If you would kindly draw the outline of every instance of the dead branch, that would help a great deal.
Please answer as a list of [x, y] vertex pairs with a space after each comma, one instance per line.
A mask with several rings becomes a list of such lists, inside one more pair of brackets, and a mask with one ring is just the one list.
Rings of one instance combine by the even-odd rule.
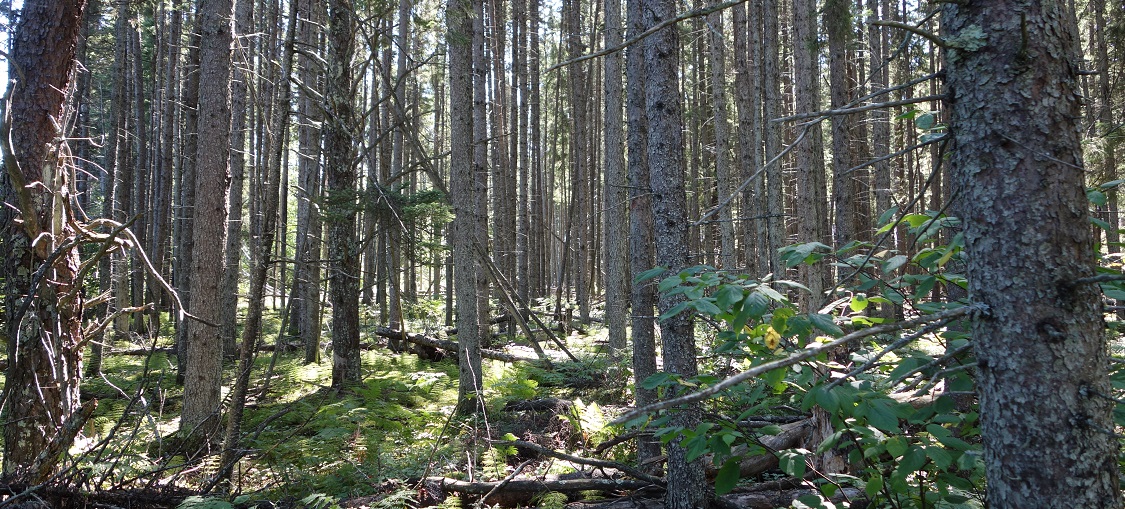
[[518, 441], [490, 441], [494, 444], [511, 445], [520, 448], [529, 449], [550, 457], [588, 466], [615, 469], [620, 471], [628, 475], [655, 485], [664, 486], [665, 482], [661, 479], [645, 473], [627, 465], [611, 461], [580, 457], [556, 451], [531, 442]]

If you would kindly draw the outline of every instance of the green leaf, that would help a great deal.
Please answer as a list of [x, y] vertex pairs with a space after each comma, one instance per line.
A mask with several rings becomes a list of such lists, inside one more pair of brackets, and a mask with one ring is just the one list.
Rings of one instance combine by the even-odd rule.
[[876, 471], [871, 478], [867, 481], [865, 487], [865, 492], [868, 498], [874, 499], [884, 487], [884, 480], [881, 474]]
[[757, 287], [756, 291], [764, 295], [770, 299], [777, 302], [786, 302], [786, 298], [780, 293], [775, 290], [769, 286], [765, 285]]
[[927, 112], [915, 118], [915, 128], [922, 130], [929, 130], [933, 128], [935, 124], [935, 118], [933, 113]]
[[1104, 206], [1107, 202], [1107, 198], [1105, 193], [1097, 189], [1089, 189], [1086, 191], [1087, 199], [1092, 205], [1098, 206]]
[[686, 309], [691, 305], [691, 301], [685, 301], [677, 304], [667, 311], [659, 316], [658, 320], [665, 320], [671, 317], [675, 316]]
[[692, 306], [700, 312], [706, 315], [714, 317], [724, 312], [721, 309], [709, 300], [705, 299], [693, 301]]
[[724, 285], [715, 293], [715, 302], [718, 307], [724, 311], [731, 310], [736, 303], [743, 300], [744, 295], [742, 288], [732, 285]]
[[728, 493], [733, 490], [740, 478], [739, 463], [739, 457], [733, 457], [726, 460], [720, 469], [715, 479], [715, 491], [716, 495], [722, 495]]
[[924, 466], [927, 458], [926, 452], [922, 447], [914, 446], [905, 454], [896, 469], [896, 473], [900, 472], [904, 475], [918, 471]]
[[883, 400], [874, 400], [868, 402], [865, 416], [869, 424], [885, 432], [900, 433], [899, 420], [887, 401]]
[[680, 277], [676, 276], [671, 276], [661, 281], [658, 286], [658, 291], [663, 293], [668, 291], [682, 283], [683, 281]]
[[732, 323], [732, 329], [736, 332], [741, 332], [744, 326], [752, 319], [756, 321], [762, 317], [768, 308], [768, 300], [761, 293], [753, 292], [742, 302], [742, 307]]
[[891, 456], [896, 458], [902, 456], [907, 450], [908, 444], [905, 438], [900, 436], [895, 436], [888, 439], [886, 443], [886, 447], [887, 451]]
[[836, 394], [832, 391], [818, 387], [815, 391], [815, 398], [816, 404], [825, 410], [830, 413], [834, 413], [840, 408], [840, 401]]
[[892, 272], [908, 262], [909, 258], [905, 255], [897, 255], [883, 262], [881, 270], [885, 274]]
[[854, 312], [860, 312], [867, 308], [869, 301], [866, 295], [861, 293], [856, 293], [852, 298], [849, 303], [849, 308]]
[[952, 464], [953, 459], [949, 452], [942, 448], [934, 446], [926, 447], [926, 454], [939, 469], [946, 470]]
[[792, 477], [799, 479], [803, 477], [806, 469], [805, 456], [810, 452], [803, 449], [791, 449], [779, 452], [779, 467], [783, 472]]
[[1104, 221], [1093, 216], [1090, 216], [1089, 219], [1090, 222], [1102, 230], [1107, 231], [1115, 230], [1108, 222]]
[[654, 278], [658, 277], [663, 274], [668, 270], [666, 267], [659, 266], [654, 268], [646, 270], [636, 276], [635, 282], [639, 283], [647, 281]]
[[817, 313], [813, 313], [808, 315], [811, 322], [816, 328], [827, 333], [837, 336], [843, 335], [843, 331], [839, 326], [835, 324], [833, 317], [830, 315]]
[[776, 435], [781, 434], [784, 430], [779, 426], [775, 424], [771, 424], [762, 427], [758, 429], [758, 433], [762, 435]]
[[1104, 289], [1103, 292], [1106, 297], [1117, 300], [1125, 300], [1125, 290], [1117, 289]]

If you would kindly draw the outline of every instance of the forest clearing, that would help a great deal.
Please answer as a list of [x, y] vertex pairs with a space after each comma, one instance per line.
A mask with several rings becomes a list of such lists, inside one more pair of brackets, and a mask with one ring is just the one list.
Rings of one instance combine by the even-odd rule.
[[878, 0], [444, 0], [0, 0], [0, 72], [6, 80], [0, 119], [0, 319], [4, 367], [0, 397], [0, 508], [226, 509], [260, 507], [675, 509], [780, 508], [1120, 508], [1125, 428], [1125, 280], [1119, 203], [1125, 25], [1123, 0], [902, 1]]

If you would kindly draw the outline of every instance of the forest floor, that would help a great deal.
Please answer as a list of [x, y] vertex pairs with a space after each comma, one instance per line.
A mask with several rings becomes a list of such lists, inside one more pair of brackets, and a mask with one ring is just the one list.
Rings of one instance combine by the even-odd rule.
[[[407, 352], [396, 353], [375, 333], [376, 321], [368, 319], [362, 337], [363, 384], [340, 390], [331, 389], [331, 351], [322, 350], [320, 363], [305, 363], [303, 350], [287, 337], [276, 349], [280, 321], [275, 314], [266, 318], [263, 343], [269, 344], [257, 356], [243, 427], [245, 457], [239, 462], [227, 491], [184, 500], [182, 495], [207, 484], [217, 468], [218, 454], [189, 459], [174, 449], [172, 436], [178, 428], [183, 389], [175, 383], [176, 368], [167, 329], [159, 340], [118, 340], [107, 349], [101, 374], [82, 380], [82, 399], [97, 398], [98, 407], [72, 449], [69, 477], [85, 492], [133, 490], [137, 498], [129, 507], [180, 507], [390, 507], [461, 506], [457, 496], [433, 485], [433, 479], [445, 478], [469, 481], [501, 480], [516, 473], [522, 479], [579, 479], [592, 477], [589, 466], [547, 457], [529, 449], [491, 444], [494, 440], [520, 439], [551, 449], [581, 455], [622, 431], [606, 422], [631, 401], [628, 363], [613, 363], [601, 351], [606, 333], [596, 325], [566, 337], [567, 347], [581, 360], [545, 366], [539, 363], [484, 360], [484, 412], [470, 417], [452, 416], [457, 400], [457, 363], [452, 353], [435, 362]], [[560, 506], [568, 496], [525, 492], [513, 496], [494, 494], [488, 504]], [[504, 333], [494, 337], [490, 348], [529, 356], [530, 350], [521, 338]], [[406, 331], [446, 337], [435, 317], [411, 322]], [[599, 452], [599, 457], [631, 463], [631, 447], [620, 445]], [[569, 499], [606, 497], [612, 492], [571, 493]], [[226, 379], [233, 380], [235, 365], [227, 362]], [[479, 500], [480, 494], [464, 496]]]
[[[484, 360], [483, 413], [456, 417], [458, 371], [455, 354], [411, 347], [424, 355], [390, 350], [385, 330], [367, 313], [362, 330], [364, 382], [341, 390], [331, 388], [331, 345], [322, 344], [320, 362], [305, 363], [303, 349], [294, 338], [278, 337], [281, 321], [274, 311], [264, 320], [263, 345], [256, 358], [239, 447], [244, 454], [233, 470], [232, 482], [203, 493], [219, 468], [220, 437], [213, 439], [211, 453], [188, 458], [175, 446], [182, 398], [167, 325], [157, 340], [138, 338], [119, 340], [109, 347], [101, 374], [83, 379], [82, 397], [100, 402], [71, 451], [57, 507], [96, 507], [229, 509], [246, 507], [309, 508], [531, 507], [623, 509], [644, 498], [646, 507], [661, 507], [662, 481], [645, 476], [663, 468], [660, 462], [639, 467], [630, 429], [609, 423], [632, 407], [632, 373], [627, 360], [614, 361], [605, 353], [606, 331], [598, 322], [559, 335], [578, 361], [543, 362]], [[764, 376], [722, 406], [706, 406], [708, 421], [736, 421], [745, 441], [774, 451], [811, 446], [800, 443], [809, 432], [808, 412], [802, 409], [802, 391], [785, 378], [801, 371], [797, 365], [774, 380]], [[737, 487], [720, 507], [789, 507], [797, 496], [821, 497], [822, 487], [778, 465], [783, 454], [748, 453], [735, 470]], [[451, 339], [436, 312], [419, 312], [407, 323], [406, 332], [437, 339]], [[505, 333], [494, 336], [490, 348], [526, 359], [534, 356], [522, 336]], [[702, 360], [709, 374], [718, 379], [740, 370], [722, 357]], [[715, 348], [715, 328], [700, 322], [698, 339], [704, 352]], [[863, 484], [853, 484], [827, 495], [863, 500]], [[707, 457], [708, 477], [714, 483], [724, 462]], [[920, 353], [938, 354], [940, 349], [924, 340], [915, 345]], [[549, 357], [565, 358], [562, 352], [540, 337]], [[959, 507], [980, 507], [978, 496], [965, 491], [967, 502]], [[225, 365], [227, 380], [234, 380], [235, 362]], [[892, 416], [883, 428], [896, 428], [899, 421]]]

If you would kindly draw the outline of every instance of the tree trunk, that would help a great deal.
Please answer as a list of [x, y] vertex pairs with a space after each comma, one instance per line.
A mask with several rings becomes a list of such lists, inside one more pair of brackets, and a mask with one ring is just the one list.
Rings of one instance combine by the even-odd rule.
[[243, 0], [237, 3], [235, 17], [236, 32], [238, 36], [236, 44], [239, 65], [233, 66], [231, 113], [231, 183], [229, 196], [230, 206], [230, 215], [227, 227], [227, 240], [225, 250], [225, 267], [220, 295], [222, 317], [220, 323], [224, 357], [233, 357], [238, 354], [236, 347], [239, 281], [241, 276], [240, 265], [242, 258], [242, 214], [245, 178], [247, 139], [246, 123], [248, 111], [247, 99], [249, 74], [244, 71], [250, 67], [248, 38], [253, 31], [252, 20], [253, 11], [251, 2]]
[[67, 451], [81, 424], [79, 406], [80, 359], [83, 342], [81, 323], [81, 282], [76, 280], [80, 262], [67, 187], [74, 168], [65, 148], [58, 144], [68, 90], [75, 72], [73, 64], [86, 1], [82, 0], [26, 0], [14, 35], [11, 62], [23, 75], [8, 103], [9, 120], [3, 131], [5, 173], [0, 178], [0, 196], [6, 204], [0, 212], [0, 250], [5, 256], [2, 277], [4, 284], [4, 332], [9, 360], [5, 376], [3, 414], [3, 477], [32, 484], [46, 481], [57, 469], [59, 458]]
[[[669, 268], [672, 275], [685, 268], [690, 262], [688, 255], [688, 222], [686, 214], [685, 172], [682, 131], [682, 108], [678, 81], [679, 43], [675, 27], [667, 27], [650, 36], [644, 43], [645, 83], [648, 129], [648, 161], [651, 166], [649, 184], [652, 192], [653, 218], [656, 232], [655, 243], [656, 263]], [[668, 490], [665, 499], [666, 506], [675, 509], [693, 509], [705, 506], [708, 497], [702, 462], [697, 460], [688, 463], [682, 435], [667, 444], [668, 464], [667, 472]], [[684, 312], [660, 321], [664, 369], [688, 379], [697, 376], [697, 368], [692, 314]], [[670, 0], [644, 0], [641, 5], [647, 26], [652, 26], [675, 16], [675, 3]], [[680, 411], [673, 422], [684, 429], [695, 429], [701, 420], [698, 405], [692, 405]], [[661, 294], [658, 303], [659, 312], [663, 315], [685, 297]]]
[[326, 191], [328, 263], [330, 292], [333, 353], [332, 386], [337, 388], [361, 381], [359, 333], [359, 253], [356, 230], [357, 169], [355, 165], [353, 131], [355, 127], [353, 102], [355, 95], [352, 64], [354, 51], [355, 15], [348, 0], [331, 0], [328, 5], [328, 66], [326, 88], [327, 112], [325, 126]]
[[[633, 281], [643, 272], [655, 267], [652, 197], [649, 191], [648, 138], [645, 91], [645, 72], [642, 45], [633, 45], [626, 49], [627, 97], [627, 115], [629, 226], [629, 264]], [[657, 372], [655, 330], [656, 284], [649, 281], [633, 285], [630, 297], [631, 309], [630, 322], [633, 345], [632, 360], [636, 406], [640, 407], [657, 401], [657, 391], [642, 388], [643, 381]], [[640, 0], [627, 0], [628, 35], [630, 39], [647, 30]], [[638, 441], [638, 464], [662, 454], [659, 442], [642, 436]]]
[[28, 483], [44, 482], [53, 474], [82, 424], [73, 420], [81, 415], [79, 400], [80, 362], [82, 346], [82, 302], [77, 235], [72, 228], [69, 189], [74, 165], [58, 141], [66, 102], [64, 90], [69, 90], [74, 74], [74, 61], [86, 0], [29, 0], [24, 3], [12, 45], [11, 64], [23, 74], [8, 102], [9, 123], [2, 128], [4, 173], [0, 178], [0, 197], [4, 201], [0, 219], [0, 250], [3, 254], [4, 337], [8, 351], [8, 369], [4, 377], [3, 434], [3, 478]]
[[[627, 302], [627, 244], [628, 211], [623, 116], [622, 55], [619, 51], [605, 56], [605, 111], [604, 228], [606, 238], [604, 252], [606, 279], [606, 294], [605, 321], [608, 331], [609, 355], [616, 359], [626, 346]], [[621, 0], [605, 0], [606, 22], [605, 47], [617, 47], [622, 41]]]
[[1113, 429], [1111, 389], [1107, 376], [1108, 360], [1099, 287], [1079, 280], [1094, 273], [1093, 240], [1088, 223], [1079, 131], [1080, 108], [1077, 71], [1082, 67], [1064, 3], [1056, 1], [1026, 0], [1011, 3], [947, 4], [942, 11], [947, 47], [947, 71], [953, 141], [950, 161], [964, 219], [970, 300], [988, 307], [971, 323], [978, 366], [977, 382], [988, 487], [988, 505], [993, 508], [1057, 507], [1121, 507], [1118, 484], [1117, 441]]
[[190, 312], [208, 323], [190, 320], [184, 350], [189, 372], [185, 373], [184, 401], [180, 424], [189, 451], [208, 439], [219, 425], [222, 379], [222, 345], [216, 325], [220, 320], [220, 299], [216, 298], [221, 290], [229, 208], [228, 195], [230, 183], [231, 55], [233, 7], [231, 0], [201, 0], [197, 28], [201, 36], [200, 54], [199, 121], [196, 155], [198, 167], [195, 208], [192, 233], [194, 249], [189, 285], [191, 294], [204, 297], [194, 300]]
[[[797, 187], [798, 243], [819, 242], [830, 245], [830, 233], [828, 229], [827, 190], [825, 177], [820, 124], [815, 124], [810, 127], [805, 139], [793, 149], [797, 175]], [[793, 60], [794, 69], [793, 92], [796, 113], [819, 111], [819, 81], [816, 18], [815, 14], [816, 4], [808, 0], [794, 0], [793, 35], [794, 39]], [[802, 265], [798, 267], [801, 276], [799, 280], [809, 288], [809, 294], [802, 294], [802, 309], [814, 313], [825, 300], [824, 292], [829, 284], [829, 267], [825, 262], [811, 265]]]
[[482, 389], [479, 324], [476, 291], [477, 267], [473, 244], [476, 233], [476, 200], [474, 196], [475, 181], [473, 159], [473, 94], [473, 61], [474, 3], [481, 0], [449, 0], [446, 11], [450, 109], [450, 196], [454, 217], [450, 230], [450, 243], [453, 254], [453, 271], [457, 313], [456, 319], [460, 381], [458, 396], [459, 410], [463, 413], [475, 412], [481, 406], [477, 393]]

